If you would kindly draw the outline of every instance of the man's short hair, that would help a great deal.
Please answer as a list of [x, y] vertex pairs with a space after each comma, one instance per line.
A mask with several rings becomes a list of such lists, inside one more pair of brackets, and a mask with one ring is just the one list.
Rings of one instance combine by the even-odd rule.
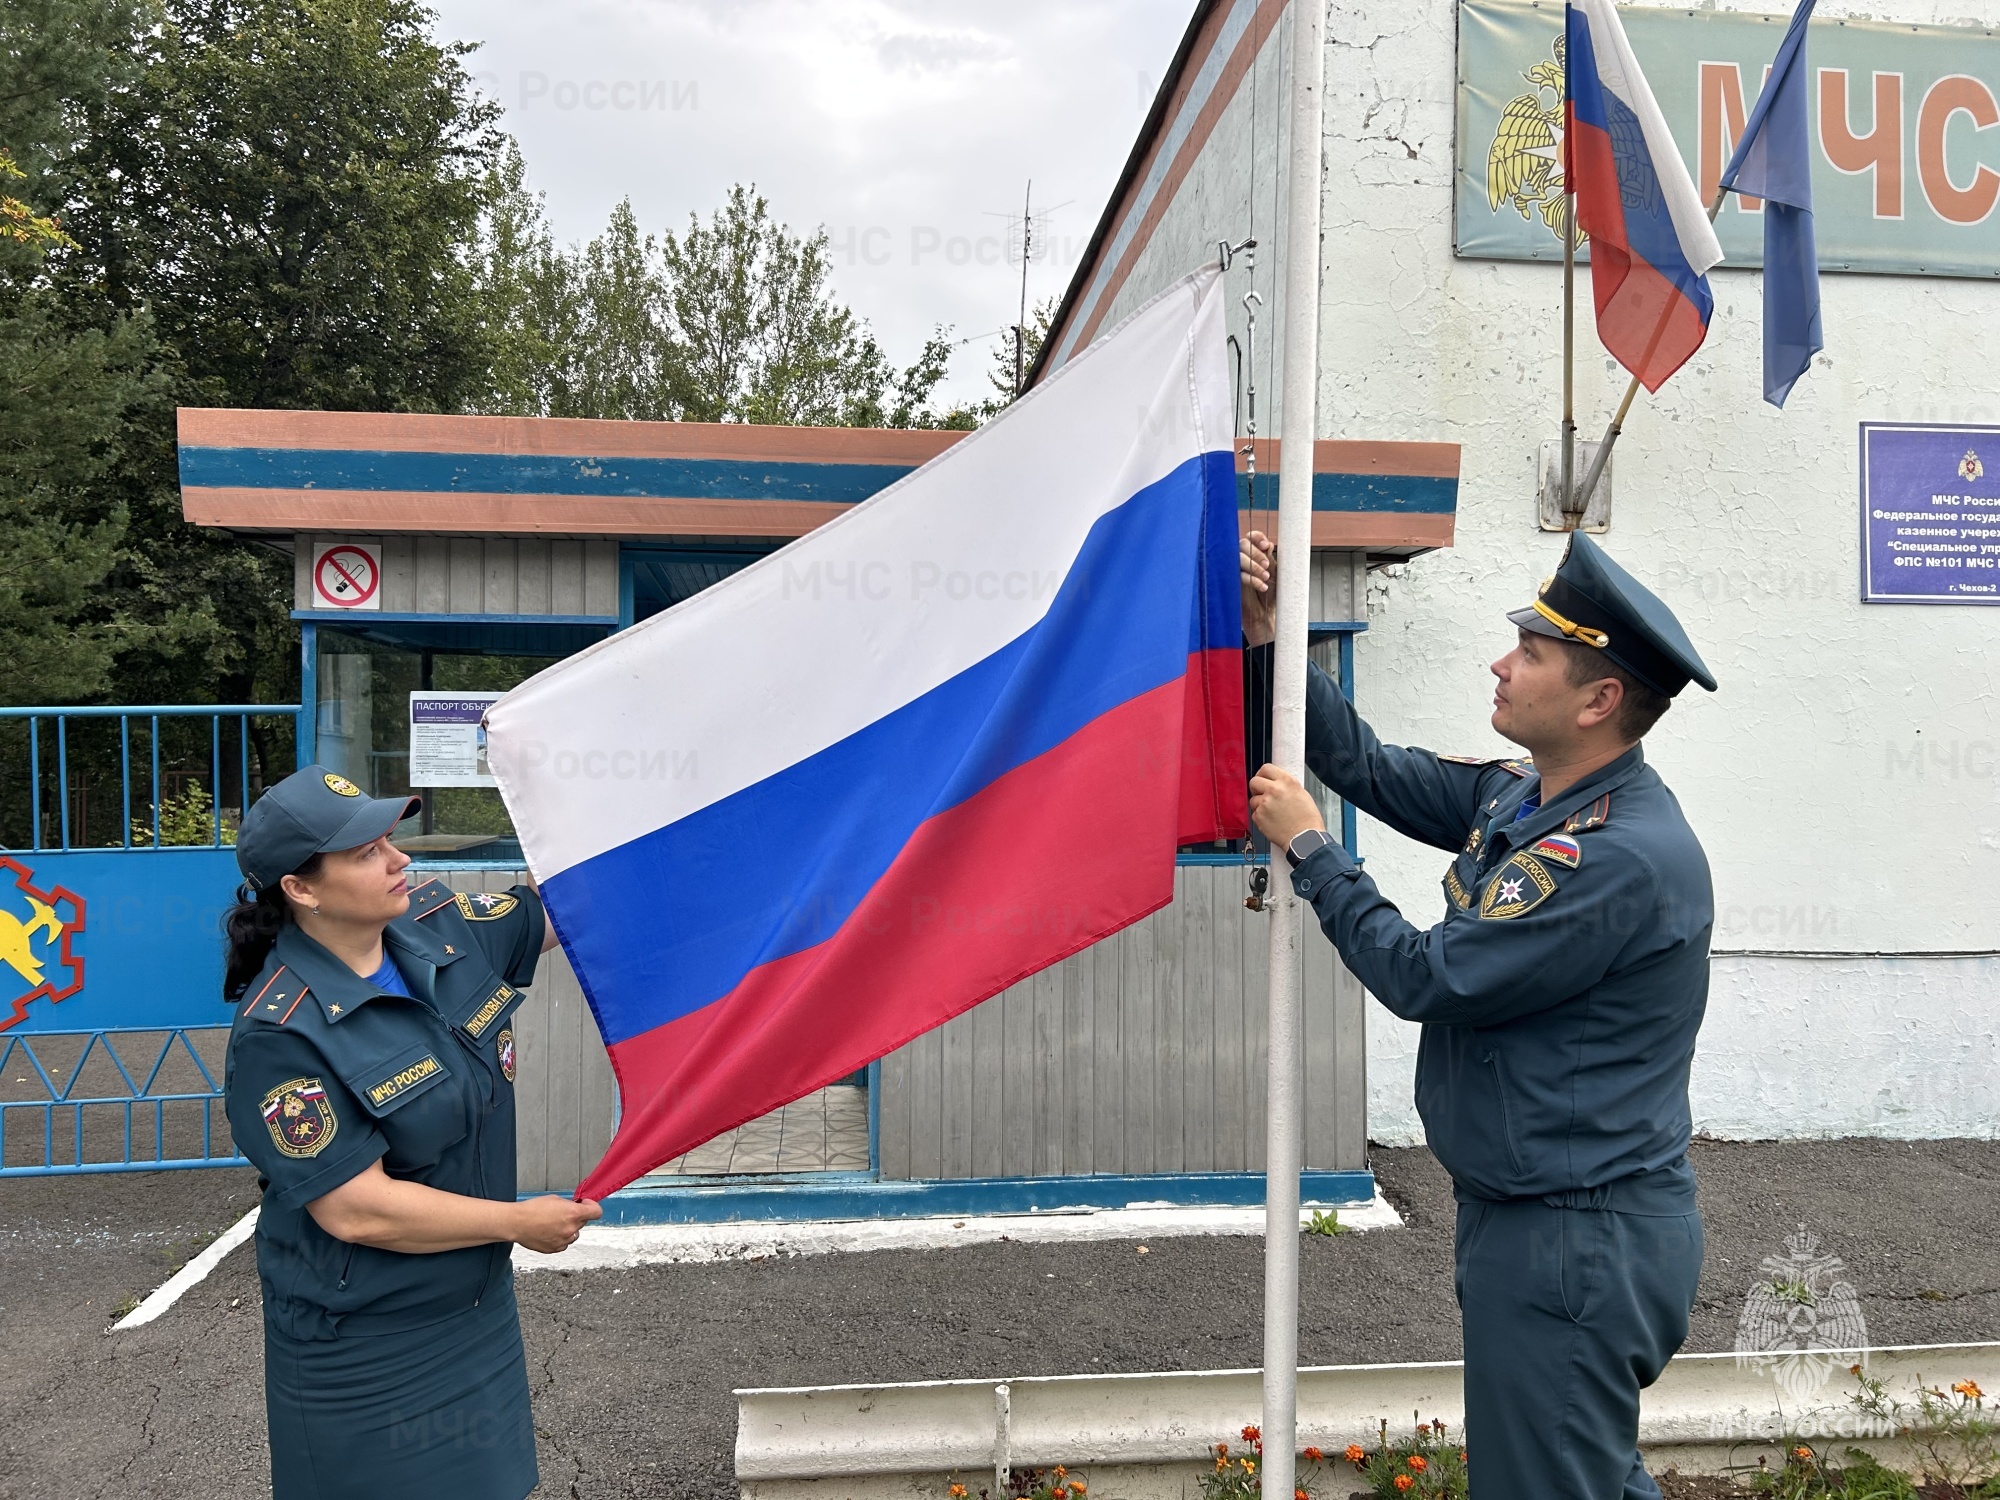
[[1611, 678], [1622, 683], [1623, 695], [1616, 722], [1617, 730], [1625, 741], [1636, 743], [1648, 733], [1671, 705], [1671, 698], [1642, 683], [1627, 670], [1609, 659], [1596, 648], [1564, 640], [1566, 652], [1565, 678], [1571, 687], [1580, 688], [1594, 681]]

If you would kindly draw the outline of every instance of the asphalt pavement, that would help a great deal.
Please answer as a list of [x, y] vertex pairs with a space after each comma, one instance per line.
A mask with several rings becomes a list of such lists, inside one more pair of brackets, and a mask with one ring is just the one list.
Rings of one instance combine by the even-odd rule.
[[[1262, 1248], [1255, 1238], [1186, 1238], [1128, 1242], [986, 1245], [523, 1276], [519, 1282], [546, 1496], [719, 1500], [733, 1494], [734, 1387], [1245, 1366], [1258, 1362]], [[113, 1335], [107, 1325], [255, 1201], [255, 1179], [239, 1169], [0, 1182], [0, 1335], [13, 1353], [0, 1367], [0, 1495], [10, 1500], [200, 1500], [266, 1494], [259, 1301], [251, 1251], [240, 1249], [157, 1323]], [[1845, 1265], [1875, 1344], [2000, 1340], [2000, 1142], [1697, 1144], [1708, 1250], [1690, 1349], [1730, 1349], [1745, 1290], [1801, 1222]], [[1309, 1364], [1456, 1358], [1459, 1347], [1450, 1273], [1452, 1205], [1444, 1176], [1426, 1150], [1376, 1150], [1373, 1160], [1383, 1190], [1408, 1220], [1405, 1229], [1304, 1240], [1301, 1354]]]

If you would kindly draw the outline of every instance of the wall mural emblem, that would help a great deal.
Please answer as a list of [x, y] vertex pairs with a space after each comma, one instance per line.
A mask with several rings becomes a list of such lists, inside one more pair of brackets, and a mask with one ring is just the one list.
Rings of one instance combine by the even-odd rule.
[[39, 998], [58, 1003], [80, 992], [84, 983], [84, 958], [74, 951], [74, 937], [85, 930], [85, 899], [58, 884], [48, 891], [35, 886], [33, 869], [12, 858], [0, 854], [0, 1031], [26, 1020], [28, 1005]]

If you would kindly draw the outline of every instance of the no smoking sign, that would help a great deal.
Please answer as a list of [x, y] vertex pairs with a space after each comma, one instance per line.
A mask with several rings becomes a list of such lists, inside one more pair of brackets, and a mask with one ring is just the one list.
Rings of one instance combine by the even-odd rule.
[[341, 543], [316, 548], [312, 571], [314, 599], [316, 607], [349, 610], [380, 610], [381, 547], [377, 544]]

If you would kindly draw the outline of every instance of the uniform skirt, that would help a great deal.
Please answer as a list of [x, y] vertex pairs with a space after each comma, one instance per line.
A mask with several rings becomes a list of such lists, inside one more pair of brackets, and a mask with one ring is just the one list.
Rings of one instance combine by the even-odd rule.
[[522, 1500], [539, 1482], [524, 1354], [511, 1277], [473, 1308], [447, 1320], [402, 1331], [302, 1342], [265, 1328], [265, 1376], [274, 1500], [433, 1500], [441, 1494], [464, 1500]]

